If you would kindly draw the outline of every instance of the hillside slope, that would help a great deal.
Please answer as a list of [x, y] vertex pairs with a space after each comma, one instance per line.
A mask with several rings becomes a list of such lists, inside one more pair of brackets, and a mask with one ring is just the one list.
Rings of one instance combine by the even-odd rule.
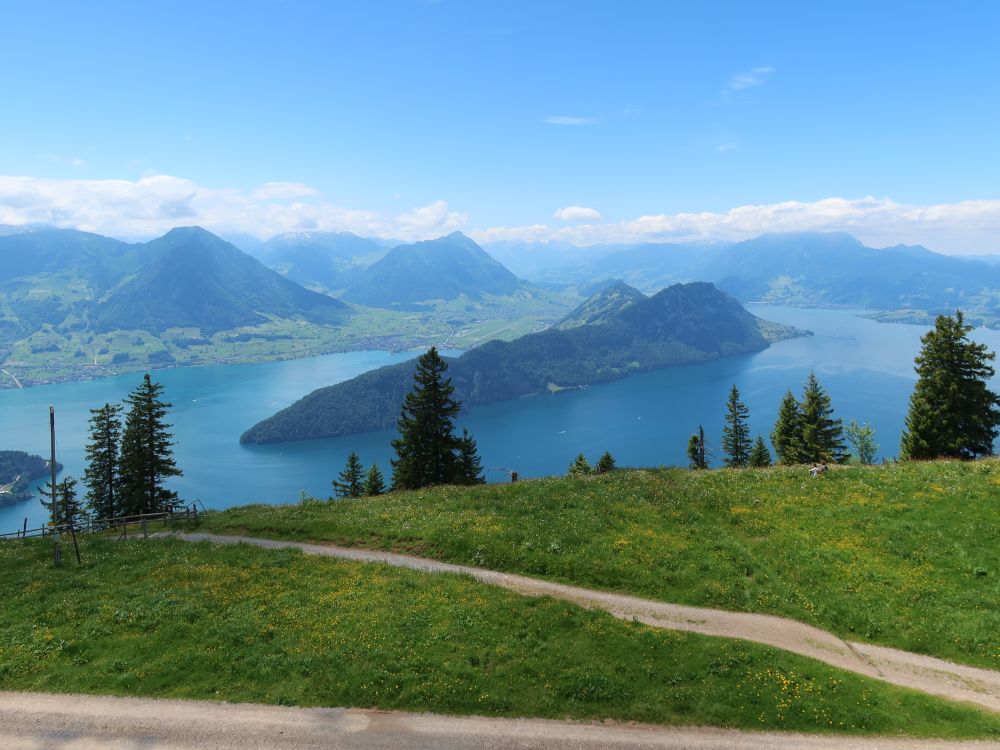
[[420, 303], [432, 300], [451, 300], [463, 295], [477, 300], [485, 294], [499, 296], [513, 294], [527, 285], [490, 256], [472, 240], [458, 231], [441, 238], [395, 247], [381, 259], [365, 269], [343, 296], [345, 300], [370, 306], [400, 309], [420, 309]]
[[[143, 735], [143, 748], [246, 747], [298, 748], [439, 748], [434, 734], [386, 733], [384, 712], [366, 732], [365, 712], [324, 708], [310, 716], [286, 706], [359, 706], [443, 714], [555, 717], [548, 740], [525, 742], [523, 731], [503, 747], [580, 747], [565, 732], [592, 729], [601, 718], [669, 724], [828, 731], [1000, 736], [1000, 717], [848, 673], [787, 652], [750, 643], [686, 633], [669, 633], [550, 598], [525, 597], [454, 575], [434, 575], [242, 545], [191, 544], [166, 538], [124, 543], [97, 535], [78, 536], [85, 568], [70, 575], [38, 575], [52, 561], [51, 541], [40, 539], [0, 544], [0, 565], [8, 591], [0, 616], [5, 648], [0, 690], [142, 696], [142, 701], [28, 695], [31, 705], [49, 704], [42, 721], [50, 736], [71, 736], [73, 748], [123, 747], [121, 737]], [[38, 718], [18, 710], [19, 695], [1, 692], [0, 739], [24, 732], [28, 742], [13, 747], [38, 748]], [[471, 745], [466, 734], [453, 735], [446, 748], [497, 747], [497, 732]], [[172, 702], [170, 711], [148, 699], [156, 696], [214, 701], [202, 704]], [[88, 725], [76, 731], [52, 704], [57, 703]], [[164, 735], [152, 715], [172, 717], [178, 732]], [[591, 726], [574, 728], [565, 718], [591, 719]], [[88, 713], [86, 707], [111, 702], [107, 712]], [[233, 710], [241, 711], [238, 729], [231, 727]], [[303, 740], [302, 723], [316, 742]], [[98, 731], [105, 742], [87, 742]]]
[[313, 322], [336, 323], [348, 309], [346, 305], [325, 295], [307, 290], [273, 271], [215, 235], [196, 227], [175, 229], [144, 246], [143, 253], [155, 259], [113, 289], [89, 311], [90, 325], [98, 332], [119, 329], [135, 329], [158, 333], [172, 327], [196, 327], [205, 335], [228, 329], [265, 322], [271, 316], [282, 318], [300, 318]]
[[573, 311], [556, 324], [556, 328], [564, 330], [580, 326], [607, 322], [615, 318], [620, 312], [638, 302], [648, 298], [640, 291], [620, 281], [616, 281], [595, 293]]
[[137, 267], [140, 261], [138, 246], [100, 235], [72, 230], [49, 229], [0, 235], [0, 285], [25, 277], [34, 277], [40, 274], [72, 274], [92, 284], [95, 289], [103, 289]]
[[1000, 669], [1000, 559], [998, 555], [1000, 460], [969, 462], [906, 462], [873, 467], [836, 467], [819, 479], [810, 478], [807, 467], [705, 471], [670, 469], [616, 471], [608, 475], [533, 480], [475, 488], [442, 487], [334, 503], [234, 508], [202, 519], [209, 531], [406, 551], [419, 550], [423, 556], [659, 600], [736, 611], [784, 615], [855, 640], [889, 646], [995, 670]]
[[[448, 374], [455, 388], [456, 398], [467, 408], [506, 399], [614, 380], [636, 372], [762, 350], [770, 343], [762, 332], [765, 323], [748, 312], [733, 298], [704, 283], [671, 286], [620, 311], [603, 322], [563, 330], [551, 329], [506, 342], [491, 341], [450, 361]], [[241, 438], [241, 442], [268, 443], [314, 439], [394, 427], [405, 395], [412, 386], [413, 361], [369, 372], [346, 382], [318, 390], [249, 429]]]
[[364, 269], [386, 255], [389, 249], [372, 240], [347, 232], [299, 232], [279, 235], [270, 239], [259, 248], [257, 255], [265, 265], [307, 288], [335, 291], [344, 289], [357, 281]]

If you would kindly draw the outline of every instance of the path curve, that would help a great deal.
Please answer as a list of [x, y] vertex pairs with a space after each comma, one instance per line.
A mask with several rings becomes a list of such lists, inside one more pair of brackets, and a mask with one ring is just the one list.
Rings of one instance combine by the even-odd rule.
[[256, 748], [279, 748], [283, 750], [468, 750], [528, 750], [543, 747], [547, 750], [623, 750], [627, 748], [669, 750], [975, 750], [997, 749], [1000, 743], [848, 737], [698, 728], [676, 728], [631, 724], [450, 716], [356, 709], [305, 708], [193, 701], [0, 692], [0, 746], [6, 750], [249, 750]]
[[23, 389], [23, 386], [20, 380], [11, 372], [5, 369], [0, 369], [0, 372], [10, 377], [14, 384], [17, 389]]
[[803, 655], [842, 669], [951, 700], [970, 702], [1000, 714], [1000, 672], [958, 664], [944, 660], [891, 648], [847, 641], [826, 631], [788, 618], [680, 605], [561, 584], [529, 577], [381, 551], [249, 537], [192, 533], [160, 534], [190, 541], [206, 541], [218, 543], [245, 543], [267, 548], [297, 548], [305, 553], [362, 562], [380, 563], [427, 572], [460, 574], [528, 596], [548, 596], [590, 608], [603, 610], [620, 619], [637, 621], [655, 627], [751, 641]]

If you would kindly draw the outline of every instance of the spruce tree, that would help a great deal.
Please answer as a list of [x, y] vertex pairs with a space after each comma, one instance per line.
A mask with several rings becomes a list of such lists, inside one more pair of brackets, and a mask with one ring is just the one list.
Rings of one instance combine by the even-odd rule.
[[741, 401], [738, 389], [734, 383], [731, 389], [727, 403], [727, 411], [723, 430], [722, 445], [725, 466], [731, 468], [741, 468], [747, 466], [749, 462], [752, 445], [748, 423], [749, 413], [748, 407]]
[[467, 430], [463, 428], [463, 435], [458, 440], [457, 470], [454, 483], [466, 485], [485, 484], [485, 479], [475, 439], [469, 434]]
[[57, 526], [79, 525], [86, 520], [86, 514], [78, 499], [76, 490], [77, 480], [68, 476], [61, 481], [56, 483], [55, 497], [53, 499], [52, 482], [46, 482], [44, 489], [40, 490], [42, 504], [47, 510], [53, 522]]
[[688, 443], [687, 452], [690, 468], [698, 470], [708, 469], [707, 450], [705, 437], [703, 427], [699, 424], [699, 429], [697, 433], [691, 435]]
[[601, 474], [611, 472], [617, 468], [615, 460], [610, 452], [606, 451], [599, 459], [594, 468], [595, 472]]
[[771, 442], [780, 464], [785, 465], [793, 465], [806, 462], [804, 451], [802, 416], [799, 404], [789, 388], [780, 405], [777, 420], [771, 435]]
[[915, 361], [918, 378], [911, 399], [901, 443], [901, 456], [907, 459], [929, 459], [941, 457], [968, 459], [992, 454], [994, 441], [1000, 427], [1000, 399], [988, 387], [988, 381], [996, 374], [992, 365], [996, 355], [984, 345], [969, 341], [968, 334], [973, 328], [964, 322], [964, 315], [959, 310], [955, 316], [938, 316], [934, 328], [921, 338], [922, 348]]
[[763, 468], [771, 466], [771, 455], [762, 437], [758, 435], [750, 453], [749, 462], [749, 466], [755, 468]]
[[434, 346], [416, 362], [413, 390], [406, 395], [397, 424], [400, 436], [391, 443], [398, 457], [391, 461], [393, 472], [393, 486], [401, 490], [450, 483], [457, 475], [457, 457], [458, 441], [454, 434], [453, 420], [460, 410], [460, 404], [452, 398], [454, 390], [450, 380], [444, 376], [448, 365], [440, 356]]
[[102, 407], [91, 410], [90, 427], [90, 439], [85, 449], [87, 464], [82, 482], [88, 487], [85, 498], [89, 513], [96, 519], [109, 519], [121, 515], [120, 480], [119, 460], [120, 456], [121, 420], [122, 406], [107, 403]]
[[580, 453], [570, 465], [568, 469], [568, 476], [580, 476], [592, 474], [592, 468], [583, 453]]
[[177, 493], [164, 487], [166, 478], [183, 475], [173, 459], [173, 444], [166, 419], [167, 411], [173, 405], [160, 400], [164, 385], [152, 382], [147, 372], [142, 382], [125, 400], [129, 407], [122, 436], [120, 460], [121, 492], [121, 511], [127, 515], [162, 511], [177, 500]]
[[338, 480], [333, 480], [332, 484], [336, 497], [343, 498], [356, 498], [364, 495], [364, 470], [357, 453], [352, 451], [348, 457], [345, 467], [339, 474]]
[[365, 496], [376, 496], [384, 493], [385, 487], [383, 475], [377, 464], [374, 462], [366, 474], [363, 491]]
[[799, 406], [800, 410], [802, 430], [803, 462], [808, 463], [832, 462], [843, 463], [848, 456], [843, 437], [843, 426], [841, 420], [832, 418], [833, 410], [830, 398], [818, 381], [814, 373], [810, 373], [804, 388], [803, 398]]

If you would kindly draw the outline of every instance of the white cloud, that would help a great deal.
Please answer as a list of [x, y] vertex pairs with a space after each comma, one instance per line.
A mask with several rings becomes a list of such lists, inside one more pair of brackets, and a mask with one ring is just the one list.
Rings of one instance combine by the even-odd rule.
[[446, 201], [440, 200], [426, 206], [414, 209], [408, 212], [395, 217], [395, 223], [399, 229], [396, 236], [401, 236], [407, 238], [417, 238], [434, 237], [460, 230], [467, 224], [469, 215], [450, 211]]
[[547, 124], [577, 126], [594, 124], [598, 122], [598, 118], [594, 117], [568, 116], [547, 116], [541, 120]]
[[241, 232], [263, 237], [294, 231], [350, 231], [367, 235], [397, 237], [404, 240], [425, 239], [462, 228], [468, 216], [450, 210], [443, 200], [394, 216], [375, 211], [347, 208], [327, 202], [315, 189], [301, 183], [270, 182], [251, 190], [205, 187], [190, 180], [166, 175], [149, 175], [137, 180], [56, 180], [0, 175], [0, 224], [44, 224], [96, 232], [126, 239], [143, 239], [159, 235], [176, 226], [197, 224], [219, 232]]
[[735, 92], [757, 87], [761, 86], [774, 74], [775, 70], [773, 67], [765, 66], [759, 66], [748, 70], [735, 73], [727, 82], [722, 91], [723, 96], [725, 97]]
[[715, 145], [714, 149], [717, 153], [724, 154], [733, 151], [737, 149], [737, 145], [733, 142], [729, 141]]
[[553, 218], [563, 221], [599, 221], [602, 217], [600, 212], [592, 208], [577, 206], [568, 206], [556, 210], [553, 215]]
[[981, 200], [924, 206], [900, 204], [886, 198], [847, 199], [835, 197], [811, 202], [790, 201], [770, 204], [740, 206], [727, 211], [646, 215], [620, 222], [566, 226], [493, 227], [470, 233], [479, 242], [507, 240], [540, 241], [560, 240], [582, 245], [610, 242], [654, 242], [704, 240], [743, 240], [768, 232], [809, 231], [847, 231], [875, 247], [899, 244], [922, 244], [944, 253], [1000, 252], [1000, 200]]
[[209, 188], [190, 180], [167, 175], [149, 175], [137, 180], [54, 180], [0, 175], [0, 224], [46, 224], [101, 233], [130, 240], [157, 236], [176, 226], [199, 224], [213, 231], [251, 234], [260, 237], [299, 231], [351, 231], [363, 235], [400, 238], [407, 241], [431, 238], [457, 230], [466, 231], [478, 240], [567, 241], [579, 245], [606, 242], [654, 242], [705, 239], [739, 240], [774, 231], [831, 230], [848, 231], [870, 245], [923, 244], [942, 253], [1000, 253], [1000, 200], [974, 200], [928, 205], [898, 203], [889, 198], [829, 198], [808, 202], [794, 201], [739, 206], [722, 212], [655, 213], [616, 222], [604, 221], [594, 209], [572, 205], [555, 212], [554, 219], [581, 223], [490, 227], [473, 232], [469, 214], [452, 209], [443, 199], [405, 212], [385, 212], [344, 207], [331, 203], [312, 187], [298, 183], [268, 183], [253, 189]]
[[251, 197], [256, 200], [283, 200], [309, 197], [317, 194], [318, 191], [302, 183], [290, 182], [269, 182], [262, 185], [252, 192]]

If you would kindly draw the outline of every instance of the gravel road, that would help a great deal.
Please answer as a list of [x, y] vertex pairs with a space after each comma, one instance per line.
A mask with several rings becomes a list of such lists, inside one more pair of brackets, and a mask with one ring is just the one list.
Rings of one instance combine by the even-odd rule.
[[590, 724], [558, 721], [461, 717], [345, 709], [292, 708], [261, 705], [67, 695], [0, 692], [0, 748], [7, 750], [247, 750], [266, 747], [281, 750], [558, 750], [635, 749], [712, 750], [981, 750], [1000, 748], [1000, 743], [928, 741], [746, 732], [708, 728], [671, 728], [601, 723]]

